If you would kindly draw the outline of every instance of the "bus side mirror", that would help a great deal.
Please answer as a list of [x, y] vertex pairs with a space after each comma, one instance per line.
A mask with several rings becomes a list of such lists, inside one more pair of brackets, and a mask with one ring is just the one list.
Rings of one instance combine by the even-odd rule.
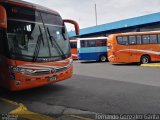
[[0, 6], [0, 28], [7, 28], [7, 17], [5, 8], [2, 6]]
[[77, 22], [73, 20], [68, 19], [64, 19], [63, 22], [65, 23], [69, 23], [74, 25], [75, 29], [76, 35], [79, 36], [80, 32], [79, 26]]

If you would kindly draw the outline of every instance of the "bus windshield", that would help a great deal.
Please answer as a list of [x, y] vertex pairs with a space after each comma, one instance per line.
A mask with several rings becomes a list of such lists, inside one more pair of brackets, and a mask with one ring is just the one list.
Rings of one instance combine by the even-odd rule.
[[[33, 11], [30, 13], [26, 13], [26, 14], [31, 17], [18, 18], [18, 16], [13, 18], [12, 17], [8, 18], [8, 25], [7, 34], [8, 40], [9, 52], [15, 56], [17, 55], [20, 56], [26, 56], [31, 58], [31, 59], [35, 57], [40, 58], [44, 57], [42, 58], [58, 57], [62, 59], [64, 57], [60, 57], [63, 55], [68, 56], [70, 56], [69, 40], [62, 20], [61, 17], [53, 14], [46, 13], [42, 13], [38, 11]], [[53, 40], [49, 38], [51, 36], [55, 37], [54, 38], [54, 43]], [[56, 42], [57, 46], [54, 45]]]

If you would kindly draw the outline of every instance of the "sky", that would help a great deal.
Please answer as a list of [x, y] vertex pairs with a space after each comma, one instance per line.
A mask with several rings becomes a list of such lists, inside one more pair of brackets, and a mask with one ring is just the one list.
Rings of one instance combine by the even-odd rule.
[[23, 0], [26, 1], [38, 4], [49, 8], [55, 10], [59, 12], [63, 19], [71, 19], [75, 20], [79, 23], [80, 27], [80, 28], [84, 28], [94, 26], [96, 25], [95, 12], [95, 5], [96, 3], [97, 13], [97, 21], [98, 25], [108, 23], [117, 21], [129, 18], [136, 17], [144, 15], [153, 13], [160, 12], [160, 0]]

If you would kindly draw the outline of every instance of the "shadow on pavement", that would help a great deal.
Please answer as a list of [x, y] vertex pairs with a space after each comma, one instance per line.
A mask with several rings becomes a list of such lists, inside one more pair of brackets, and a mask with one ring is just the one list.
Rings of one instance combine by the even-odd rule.
[[87, 64], [100, 63], [106, 63], [108, 62], [104, 62], [94, 61], [81, 61], [79, 62], [83, 64]]
[[60, 85], [55, 84], [53, 85], [53, 84], [51, 85], [40, 87], [30, 89], [21, 91], [12, 92], [6, 89], [2, 88], [0, 88], [0, 97], [8, 98], [9, 99], [13, 100], [32, 99], [36, 98], [37, 100], [37, 98], [41, 99], [41, 97], [45, 97], [42, 95], [48, 95], [61, 94], [59, 93], [65, 91], [65, 89], [69, 89], [67, 87]]
[[112, 65], [117, 66], [140, 66], [140, 63], [112, 63]]

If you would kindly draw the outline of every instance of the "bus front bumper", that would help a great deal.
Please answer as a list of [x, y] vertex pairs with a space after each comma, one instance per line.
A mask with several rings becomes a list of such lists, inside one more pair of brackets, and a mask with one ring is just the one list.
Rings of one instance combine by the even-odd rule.
[[61, 81], [65, 80], [72, 77], [73, 69], [73, 65], [71, 65], [68, 69], [62, 72], [56, 73], [57, 74], [52, 74], [40, 76], [35, 76], [37, 77], [28, 75], [21, 76], [19, 79], [12, 80], [10, 83], [9, 89], [12, 91], [17, 91], [24, 90], [37, 87], [43, 86], [55, 83]]

